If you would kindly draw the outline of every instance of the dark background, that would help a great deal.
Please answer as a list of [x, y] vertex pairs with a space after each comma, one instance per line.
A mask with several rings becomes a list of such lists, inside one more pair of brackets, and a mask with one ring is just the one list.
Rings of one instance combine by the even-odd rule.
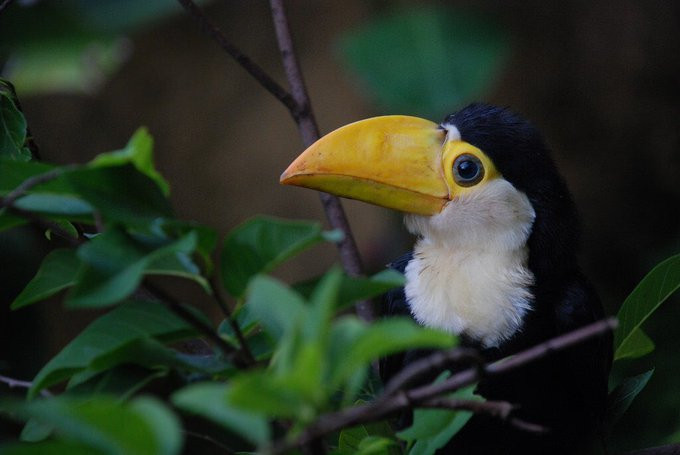
[[[346, 0], [342, 1], [288, 1], [289, 16], [304, 73], [322, 133], [359, 119], [385, 113], [422, 114], [423, 106], [397, 112], [388, 101], [377, 99], [372, 86], [346, 52], [348, 39], [382, 18], [428, 8], [444, 8], [453, 15], [473, 14], [503, 40], [503, 56], [482, 89], [451, 100], [451, 112], [465, 101], [480, 100], [508, 106], [530, 119], [542, 130], [579, 206], [583, 228], [581, 264], [598, 289], [609, 314], [615, 314], [623, 299], [655, 264], [680, 250], [680, 83], [680, 2], [635, 0], [398, 2]], [[109, 32], [125, 60], [85, 90], [34, 90], [13, 79], [43, 160], [56, 163], [85, 162], [101, 152], [122, 148], [137, 127], [145, 124], [156, 139], [156, 165], [171, 183], [173, 204], [179, 215], [217, 228], [221, 234], [251, 216], [262, 213], [292, 218], [324, 219], [318, 198], [312, 191], [278, 186], [278, 175], [302, 149], [295, 125], [283, 107], [199, 31], [197, 25], [174, 5], [135, 23]], [[7, 306], [33, 274], [50, 245], [41, 233], [28, 229], [0, 233], [0, 374], [28, 379], [95, 315], [90, 312], [64, 312], [56, 300], [12, 313]], [[617, 430], [616, 441], [623, 449], [680, 441], [679, 337], [680, 310], [677, 297], [668, 301], [644, 327], [658, 347], [652, 355], [620, 366], [617, 375], [640, 373], [655, 365], [655, 374]], [[284, 79], [266, 1], [231, 1], [208, 3], [205, 10], [231, 40], [282, 83]], [[351, 201], [344, 202], [368, 271], [376, 271], [409, 248], [410, 242], [397, 213]], [[0, 64], [4, 64], [4, 76], [12, 80], [12, 51], [8, 36], [34, 36], [50, 25], [50, 1], [25, 9], [20, 1], [0, 14]], [[316, 275], [338, 260], [334, 248], [325, 246], [304, 255], [279, 275], [290, 280]], [[185, 300], [203, 304], [198, 288], [170, 284]], [[450, 42], [463, 39], [459, 30], [451, 26]], [[104, 25], [116, 22], [104, 12]], [[445, 113], [431, 109], [432, 120]], [[450, 95], [445, 86], [440, 99]]]

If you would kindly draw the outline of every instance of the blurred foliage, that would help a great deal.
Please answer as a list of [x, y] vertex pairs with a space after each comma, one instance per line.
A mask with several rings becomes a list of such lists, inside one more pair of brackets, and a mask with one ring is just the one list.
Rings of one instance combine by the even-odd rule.
[[61, 0], [57, 1], [26, 2], [25, 6], [20, 3], [7, 10], [0, 18], [0, 75], [14, 81], [23, 96], [51, 92], [92, 93], [125, 62], [131, 51], [132, 44], [125, 36], [138, 28], [160, 20], [170, 14], [182, 12], [178, 2], [163, 0], [136, 1], [132, 0]]
[[347, 32], [340, 41], [340, 55], [384, 113], [418, 115], [428, 118], [438, 119], [469, 102], [476, 100], [487, 91], [499, 73], [509, 51], [508, 39], [498, 24], [486, 17], [459, 10], [444, 8], [423, 7], [415, 9], [401, 10], [390, 15], [376, 18], [355, 31]]

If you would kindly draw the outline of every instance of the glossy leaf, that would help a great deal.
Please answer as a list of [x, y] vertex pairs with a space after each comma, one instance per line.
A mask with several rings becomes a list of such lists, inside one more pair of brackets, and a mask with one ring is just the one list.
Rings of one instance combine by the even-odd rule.
[[626, 358], [639, 358], [651, 352], [655, 349], [655, 344], [645, 333], [640, 327], [631, 333], [626, 343], [622, 344], [615, 354], [614, 361]]
[[[221, 275], [225, 289], [235, 297], [242, 297], [251, 278], [260, 273], [267, 273], [286, 260], [306, 249], [328, 238], [328, 234], [323, 232], [319, 223], [286, 220], [267, 217], [256, 217], [242, 224], [229, 233], [225, 239], [221, 257]], [[338, 237], [333, 233], [333, 241]]]
[[180, 239], [160, 247], [142, 244], [120, 229], [110, 229], [79, 248], [77, 255], [83, 264], [76, 278], [77, 283], [68, 294], [66, 304], [73, 307], [102, 307], [121, 301], [137, 289], [145, 274], [150, 272], [153, 265], [169, 256], [191, 253], [196, 246], [196, 237], [192, 232]]
[[[395, 270], [391, 269], [386, 269], [368, 278], [343, 276], [338, 293], [336, 309], [340, 310], [350, 305], [359, 300], [369, 299], [383, 294], [391, 289], [404, 285], [405, 281], [404, 276]], [[294, 289], [305, 297], [309, 297], [320, 280], [316, 279], [295, 285]]]
[[145, 228], [159, 218], [168, 218], [173, 215], [169, 203], [156, 183], [147, 176], [141, 173], [132, 164], [126, 164], [121, 166], [86, 168], [74, 170], [65, 174], [66, 179], [80, 196], [98, 210], [106, 220], [121, 223], [130, 226]]
[[305, 390], [302, 385], [290, 377], [284, 377], [273, 374], [268, 371], [253, 371], [239, 376], [233, 379], [228, 392], [228, 401], [236, 407], [256, 413], [261, 413], [273, 417], [294, 418], [300, 421], [308, 421], [314, 416], [315, 412], [307, 399], [309, 394], [316, 391]]
[[78, 197], [73, 195], [42, 193], [33, 193], [19, 198], [14, 204], [15, 207], [27, 211], [54, 215], [75, 216], [80, 216], [92, 214], [92, 206]]
[[388, 423], [383, 421], [343, 429], [340, 433], [338, 441], [338, 446], [337, 455], [352, 455], [360, 453], [367, 454], [377, 453], [375, 454], [395, 455], [401, 453], [398, 446], [394, 440], [394, 432]]
[[[17, 187], [29, 178], [50, 172], [57, 168], [50, 164], [35, 161], [25, 162], [16, 162], [0, 155], [0, 194], [5, 195]], [[28, 193], [42, 191], [54, 193], [72, 193], [72, 189], [62, 180], [51, 180], [51, 181], [43, 183], [31, 189]]]
[[388, 16], [382, 15], [358, 29], [347, 33], [340, 42], [341, 56], [357, 76], [366, 92], [372, 95], [383, 112], [424, 116], [436, 120], [482, 95], [491, 85], [497, 77], [508, 52], [507, 40], [498, 24], [486, 17], [446, 8], [420, 7], [396, 12]]
[[636, 397], [644, 388], [653, 374], [654, 368], [644, 373], [624, 379], [609, 395], [605, 420], [605, 427], [610, 431], [621, 416], [625, 413]]
[[62, 455], [66, 454], [73, 455], [104, 455], [106, 452], [81, 444], [70, 441], [48, 441], [37, 443], [20, 443], [0, 445], [0, 453], [4, 455]]
[[632, 335], [652, 313], [672, 294], [680, 287], [680, 254], [671, 257], [660, 263], [649, 272], [625, 300], [620, 309], [617, 316], [619, 325], [614, 334], [615, 358], [623, 358], [623, 353], [640, 351], [640, 347], [628, 343], [640, 343], [641, 337]]
[[12, 309], [17, 309], [45, 299], [64, 289], [74, 285], [76, 282], [76, 277], [80, 263], [79, 259], [77, 258], [75, 250], [65, 249], [56, 249], [49, 253], [43, 261], [35, 276], [27, 285], [14, 301], [11, 306]]
[[87, 398], [59, 397], [48, 399], [35, 400], [11, 406], [13, 411], [27, 418], [34, 418], [55, 428], [55, 432], [63, 437], [109, 454], [132, 455], [170, 455], [179, 453], [182, 445], [182, 437], [178, 418], [158, 400], [146, 397], [141, 397], [127, 403], [123, 403], [111, 397], [103, 396], [93, 396]]
[[300, 325], [306, 312], [304, 299], [298, 294], [277, 280], [266, 276], [257, 276], [250, 285], [245, 308], [267, 331], [275, 339], [280, 340], [286, 332], [292, 330], [295, 325]]
[[[398, 433], [397, 437], [413, 443], [408, 455], [431, 455], [441, 448], [465, 425], [472, 415], [470, 411], [463, 411], [432, 409], [415, 409], [412, 426]], [[450, 396], [462, 400], [482, 399], [473, 393], [475, 386], [470, 386], [454, 393]]]
[[358, 369], [366, 366], [373, 360], [407, 349], [428, 348], [449, 348], [456, 345], [457, 339], [451, 334], [427, 328], [420, 326], [410, 319], [394, 317], [376, 322], [369, 326], [363, 324], [363, 329], [355, 330], [359, 326], [355, 324], [354, 334], [344, 340], [346, 344], [342, 346], [335, 346], [335, 351], [344, 351], [346, 360], [342, 362], [334, 362], [335, 370], [333, 374], [334, 383], [339, 383], [345, 380]]
[[257, 445], [263, 445], [269, 440], [270, 436], [269, 424], [264, 416], [239, 409], [230, 405], [228, 401], [228, 385], [219, 383], [198, 383], [183, 388], [173, 394], [171, 398], [173, 404], [180, 409], [202, 416], [230, 430]]
[[146, 337], [153, 337], [167, 342], [181, 339], [195, 334], [195, 330], [160, 303], [141, 301], [136, 301], [121, 305], [93, 322], [75, 338], [58, 354], [43, 367], [37, 375], [29, 392], [29, 396], [34, 397], [43, 389], [60, 382], [85, 369], [98, 358], [114, 351], [134, 340]]
[[169, 193], [169, 184], [155, 168], [153, 160], [153, 138], [148, 132], [147, 128], [142, 127], [135, 132], [125, 148], [117, 151], [101, 154], [90, 162], [89, 166], [95, 168], [100, 167], [119, 166], [130, 163], [140, 172], [154, 181], [166, 197]]
[[14, 99], [14, 94], [13, 89], [9, 83], [0, 78], [0, 156], [4, 156], [17, 161], [29, 161], [31, 158], [31, 152], [25, 145], [27, 134], [27, 124], [23, 115], [16, 105]]

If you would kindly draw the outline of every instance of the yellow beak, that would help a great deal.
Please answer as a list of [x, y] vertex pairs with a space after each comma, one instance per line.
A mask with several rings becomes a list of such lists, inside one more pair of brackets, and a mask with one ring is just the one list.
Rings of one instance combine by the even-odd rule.
[[442, 165], [442, 155], [446, 134], [435, 122], [409, 116], [382, 116], [359, 121], [340, 128], [321, 138], [301, 154], [283, 173], [280, 180], [282, 184], [301, 186], [406, 212], [427, 215], [438, 214], [449, 199], [449, 192]]

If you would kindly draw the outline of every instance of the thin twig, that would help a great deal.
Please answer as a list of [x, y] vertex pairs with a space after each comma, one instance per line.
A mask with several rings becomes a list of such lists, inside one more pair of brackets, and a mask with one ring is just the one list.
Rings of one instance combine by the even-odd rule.
[[229, 324], [237, 339], [246, 362], [251, 365], [256, 363], [255, 357], [254, 357], [246, 339], [237, 322], [234, 318], [232, 312], [222, 294], [215, 277], [216, 276], [210, 277], [209, 284], [215, 300]]
[[418, 407], [469, 411], [476, 414], [485, 414], [497, 418], [506, 422], [512, 426], [523, 431], [534, 433], [544, 434], [550, 431], [547, 427], [522, 420], [511, 415], [516, 408], [515, 406], [508, 402], [500, 401], [488, 401], [462, 400], [444, 397], [438, 397], [426, 401], [418, 405]]
[[64, 229], [58, 224], [52, 221], [43, 218], [30, 211], [24, 210], [7, 204], [3, 198], [0, 198], [0, 206], [2, 207], [10, 213], [23, 218], [29, 221], [34, 225], [42, 229], [49, 230], [55, 235], [62, 238], [64, 240], [71, 246], [76, 247], [82, 244], [85, 240], [73, 237], [69, 232]]
[[[219, 44], [222, 49], [235, 60], [257, 81], [268, 91], [286, 106], [297, 124], [305, 146], [309, 146], [319, 138], [318, 129], [293, 47], [287, 19], [282, 2], [271, 0], [272, 13], [284, 67], [293, 93], [288, 92], [261, 68], [229, 41], [219, 29], [208, 19], [200, 8], [191, 0], [178, 0], [185, 10], [195, 18], [204, 32]], [[359, 253], [345, 214], [339, 199], [326, 193], [320, 193], [321, 201], [330, 224], [333, 228], [343, 231], [344, 237], [338, 244], [341, 261], [348, 275], [357, 276], [362, 275], [362, 267]], [[371, 301], [359, 301], [357, 305], [357, 312], [362, 319], [369, 321], [374, 319], [374, 310]]]
[[172, 296], [161, 288], [145, 279], [141, 287], [147, 291], [154, 297], [167, 306], [172, 311], [195, 328], [200, 333], [213, 342], [222, 352], [228, 360], [233, 362], [236, 366], [241, 367], [247, 366], [239, 351], [228, 343], [216, 333], [214, 329], [197, 317]]
[[187, 430], [184, 430], [183, 433], [188, 436], [206, 441], [216, 446], [225, 451], [226, 454], [234, 454], [235, 452], [234, 450], [217, 440], [207, 435]]
[[642, 449], [626, 452], [620, 455], [680, 455], [680, 444], [669, 444], [666, 445], [648, 448]]
[[[284, 68], [291, 90], [292, 97], [301, 108], [298, 113], [291, 110], [291, 114], [296, 122], [304, 146], [308, 147], [319, 139], [319, 130], [314, 115], [294, 48], [287, 17], [282, 0], [270, 0], [273, 21]], [[349, 275], [356, 276], [362, 275], [363, 269], [359, 253], [346, 215], [339, 199], [335, 196], [325, 193], [320, 193], [321, 201], [328, 220], [331, 226], [342, 231], [345, 237], [338, 245], [341, 260], [343, 267]], [[356, 303], [357, 313], [363, 320], [370, 321], [376, 317], [372, 303], [367, 300]]]
[[470, 362], [478, 366], [483, 369], [484, 361], [476, 350], [468, 348], [456, 348], [446, 351], [437, 351], [428, 356], [413, 362], [399, 372], [385, 385], [384, 395], [391, 395], [399, 390], [404, 389], [433, 372], [441, 371], [448, 366], [455, 363], [459, 365], [464, 361]]
[[485, 414], [502, 420], [506, 422], [510, 425], [520, 430], [533, 433], [545, 434], [551, 431], [546, 427], [511, 416], [516, 407], [509, 402], [499, 401], [488, 401], [462, 400], [444, 397], [438, 397], [426, 401], [418, 405], [418, 407], [469, 411], [476, 414]]
[[[27, 381], [19, 380], [12, 378], [6, 376], [0, 375], [0, 382], [6, 384], [10, 388], [18, 388], [29, 389], [33, 386], [33, 382]], [[42, 389], [40, 393], [45, 397], [50, 397], [54, 395], [47, 389]]]
[[211, 22], [200, 8], [191, 0], [177, 0], [193, 18], [199, 23], [201, 30], [218, 43], [218, 45], [238, 63], [256, 80], [277, 99], [285, 105], [290, 112], [299, 112], [300, 108], [289, 93], [270, 76], [258, 65], [231, 43], [216, 25]]
[[[480, 378], [480, 368], [473, 367], [456, 374], [444, 381], [389, 395], [384, 395], [370, 403], [323, 415], [307, 428], [294, 440], [280, 440], [271, 447], [272, 453], [281, 453], [338, 430], [359, 424], [381, 420], [399, 411], [416, 407], [430, 400], [474, 383]], [[554, 352], [563, 350], [572, 346], [603, 334], [614, 329], [617, 325], [616, 318], [611, 317], [559, 336], [507, 358], [487, 365], [484, 369], [484, 374], [491, 376], [499, 375], [545, 357]]]
[[13, 1], [14, 0], [5, 0], [1, 3], [0, 4], [0, 13], [6, 9]]
[[55, 179], [62, 175], [66, 168], [56, 168], [42, 174], [36, 175], [29, 178], [24, 181], [13, 190], [6, 195], [0, 202], [0, 208], [12, 206], [16, 200], [23, 196], [31, 189], [38, 185]]

